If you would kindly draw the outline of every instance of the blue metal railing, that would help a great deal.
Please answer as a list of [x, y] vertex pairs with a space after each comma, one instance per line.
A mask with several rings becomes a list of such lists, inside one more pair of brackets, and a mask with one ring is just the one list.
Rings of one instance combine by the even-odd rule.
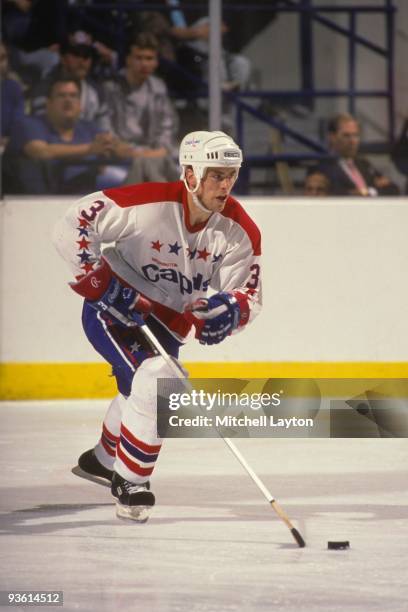
[[[306, 152], [273, 154], [265, 156], [246, 156], [246, 160], [249, 165], [270, 165], [277, 161], [300, 161], [308, 159], [320, 159], [328, 156], [327, 148], [319, 141], [306, 137], [300, 132], [288, 126], [282, 121], [271, 116], [249, 103], [250, 100], [275, 99], [279, 98], [301, 101], [311, 109], [315, 100], [319, 98], [348, 98], [348, 111], [355, 115], [357, 99], [362, 98], [385, 99], [387, 106], [387, 139], [389, 144], [394, 141], [395, 127], [394, 108], [394, 24], [396, 9], [392, 0], [382, 0], [383, 4], [361, 5], [313, 5], [313, 0], [281, 0], [271, 6], [253, 3], [223, 6], [225, 11], [267, 11], [277, 13], [291, 13], [299, 15], [300, 23], [301, 56], [300, 60], [301, 72], [301, 86], [298, 90], [254, 91], [229, 93], [224, 96], [236, 106], [236, 126], [239, 142], [245, 151], [244, 134], [245, 119], [249, 115], [274, 128], [308, 149]], [[313, 23], [317, 23], [348, 39], [348, 55], [347, 88], [331, 88], [327, 89], [315, 87], [313, 37]], [[129, 2], [101, 3], [93, 2], [92, 4], [78, 5], [75, 9], [86, 19], [90, 20], [89, 14], [109, 11], [114, 11], [117, 18], [115, 29], [119, 51], [123, 51], [124, 31], [125, 26], [124, 17], [126, 11], [145, 10], [155, 10], [169, 12], [175, 8], [152, 2], [133, 3]], [[357, 47], [365, 48], [386, 61], [386, 83], [384, 88], [369, 88], [359, 89], [356, 76], [357, 54]], [[384, 15], [385, 20], [385, 45], [381, 46], [358, 33], [358, 16], [370, 14]], [[179, 66], [178, 69], [194, 85], [196, 97], [208, 96], [208, 85]], [[207, 2], [198, 3], [180, 2], [179, 8], [206, 14], [208, 10]], [[332, 16], [341, 14], [348, 15], [348, 26], [340, 25], [333, 20]], [[377, 144], [377, 148], [381, 148], [381, 143]]]
[[[348, 111], [354, 115], [356, 111], [356, 101], [361, 98], [385, 99], [387, 106], [387, 143], [373, 143], [372, 150], [380, 152], [394, 141], [395, 130], [394, 97], [394, 20], [396, 9], [391, 0], [384, 0], [384, 5], [366, 6], [351, 6], [347, 5], [327, 6], [312, 6], [312, 0], [282, 0], [283, 7], [275, 7], [276, 12], [292, 12], [300, 14], [300, 42], [307, 46], [306, 53], [301, 52], [301, 87], [296, 91], [288, 91], [242, 92], [235, 95], [235, 103], [237, 107], [237, 130], [239, 143], [244, 147], [244, 134], [245, 114], [249, 114], [279, 130], [284, 135], [309, 148], [309, 152], [269, 154], [268, 156], [246, 155], [246, 163], [255, 167], [270, 165], [278, 161], [285, 161], [294, 163], [314, 159], [318, 160], [329, 157], [329, 151], [318, 141], [306, 139], [302, 133], [287, 127], [284, 123], [272, 118], [263, 116], [259, 110], [244, 103], [243, 99], [272, 99], [300, 100], [311, 109], [316, 98], [335, 98], [346, 97], [348, 101]], [[314, 78], [312, 22], [317, 22], [348, 39], [348, 55], [347, 88], [316, 89]], [[358, 45], [386, 60], [386, 83], [383, 89], [358, 88], [356, 72]], [[360, 13], [365, 14], [381, 14], [385, 16], [385, 45], [381, 46], [358, 34], [358, 17]], [[321, 13], [337, 14], [344, 13], [348, 15], [348, 27], [342, 26]], [[305, 104], [308, 99], [311, 103]]]
[[[287, 9], [297, 11], [301, 14], [309, 14], [312, 21], [320, 24], [343, 36], [348, 38], [348, 88], [349, 94], [348, 109], [351, 114], [355, 113], [355, 101], [361, 94], [357, 88], [356, 77], [356, 68], [357, 44], [382, 57], [386, 60], [386, 86], [384, 90], [372, 90], [371, 95], [369, 89], [363, 93], [363, 97], [383, 97], [387, 98], [387, 107], [388, 123], [387, 130], [389, 142], [393, 142], [395, 137], [394, 98], [394, 20], [396, 8], [391, 0], [383, 0], [383, 5], [359, 6], [342, 5], [332, 6], [313, 6], [311, 0], [301, 0], [297, 3], [293, 0], [281, 0]], [[360, 14], [382, 14], [385, 18], [385, 45], [381, 46], [373, 42], [357, 33], [357, 19]], [[320, 13], [339, 14], [343, 13], [348, 15], [348, 27], [342, 26]], [[331, 96], [342, 96], [345, 94], [333, 88]], [[302, 73], [311, 68], [302, 65]]]

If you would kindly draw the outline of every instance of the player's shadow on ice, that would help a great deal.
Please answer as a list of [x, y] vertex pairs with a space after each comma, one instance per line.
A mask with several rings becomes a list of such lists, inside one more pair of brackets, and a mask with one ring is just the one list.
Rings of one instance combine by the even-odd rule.
[[[191, 506], [191, 515], [186, 517], [185, 509], [182, 517], [155, 516], [154, 510], [147, 526], [139, 525], [129, 521], [118, 520], [115, 514], [114, 502], [78, 503], [42, 504], [5, 513], [0, 517], [0, 533], [4, 535], [35, 535], [58, 534], [62, 531], [71, 530], [70, 537], [84, 537], [81, 533], [75, 534], [76, 530], [99, 527], [119, 528], [118, 532], [102, 533], [90, 533], [89, 537], [118, 539], [129, 536], [129, 528], [134, 530], [134, 536], [140, 539], [155, 537], [159, 539], [172, 540], [195, 539], [190, 537], [180, 538], [154, 533], [148, 527], [193, 523], [226, 524], [246, 521], [251, 522], [279, 524], [279, 520], [266, 505], [259, 504], [241, 509], [235, 505], [227, 504], [217, 504], [214, 516], [208, 516], [198, 513], [199, 506]], [[285, 508], [293, 519], [300, 521], [305, 525], [309, 519], [324, 516], [326, 521], [332, 510], [339, 518], [339, 513], [344, 513], [346, 521], [367, 523], [372, 521], [408, 519], [408, 509], [406, 505], [353, 504], [329, 505], [323, 503], [303, 506], [286, 504]], [[85, 518], [80, 515], [93, 510], [92, 516]], [[223, 516], [217, 516], [216, 510], [223, 511]], [[165, 512], [165, 508], [174, 506], [165, 505], [160, 512]], [[292, 548], [288, 544], [281, 544], [282, 547]], [[126, 527], [126, 536], [121, 530]], [[200, 541], [208, 538], [196, 538]], [[236, 540], [230, 539], [231, 544]], [[350, 513], [355, 514], [350, 518]], [[144, 530], [149, 531], [144, 535]]]
[[[61, 530], [72, 529], [102, 525], [106, 526], [115, 523], [114, 506], [112, 502], [107, 503], [67, 504], [66, 503], [56, 504], [42, 504], [28, 508], [18, 509], [1, 515], [0, 520], [0, 535], [38, 535], [55, 533]], [[54, 519], [61, 517], [66, 519], [67, 515], [71, 515], [90, 510], [95, 510], [107, 506], [111, 508], [112, 512], [112, 521], [104, 519], [75, 520], [66, 520], [59, 522]]]

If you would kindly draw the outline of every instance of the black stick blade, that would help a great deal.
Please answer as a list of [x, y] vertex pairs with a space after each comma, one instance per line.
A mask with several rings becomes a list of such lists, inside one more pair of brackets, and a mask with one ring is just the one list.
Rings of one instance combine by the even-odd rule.
[[299, 547], [303, 548], [307, 545], [299, 532], [296, 528], [292, 528], [291, 531], [292, 534]]

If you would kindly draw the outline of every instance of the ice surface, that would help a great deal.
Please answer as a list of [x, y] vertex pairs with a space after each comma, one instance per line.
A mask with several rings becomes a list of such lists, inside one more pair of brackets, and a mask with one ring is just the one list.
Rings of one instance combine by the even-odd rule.
[[[150, 521], [144, 526], [117, 520], [109, 490], [74, 476], [70, 471], [80, 453], [95, 444], [107, 403], [98, 401], [0, 403], [1, 434], [1, 590], [64, 590], [64, 604], [63, 611], [229, 612], [304, 611], [404, 611], [408, 610], [408, 444], [406, 439], [274, 439], [236, 440], [238, 447], [305, 538], [308, 547], [299, 550], [285, 524], [277, 516], [221, 440], [166, 439], [152, 482], [157, 502]], [[327, 551], [327, 540], [350, 540], [350, 550]]]

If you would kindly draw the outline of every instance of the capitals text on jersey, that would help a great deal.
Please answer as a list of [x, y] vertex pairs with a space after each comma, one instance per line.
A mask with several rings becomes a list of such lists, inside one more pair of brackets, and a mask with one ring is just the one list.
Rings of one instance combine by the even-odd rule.
[[146, 279], [154, 283], [158, 282], [161, 279], [174, 283], [178, 283], [181, 294], [192, 294], [193, 290], [198, 291], [206, 292], [210, 283], [211, 278], [204, 281], [201, 272], [194, 276], [191, 280], [179, 271], [169, 268], [160, 268], [153, 263], [142, 266], [142, 271]]

